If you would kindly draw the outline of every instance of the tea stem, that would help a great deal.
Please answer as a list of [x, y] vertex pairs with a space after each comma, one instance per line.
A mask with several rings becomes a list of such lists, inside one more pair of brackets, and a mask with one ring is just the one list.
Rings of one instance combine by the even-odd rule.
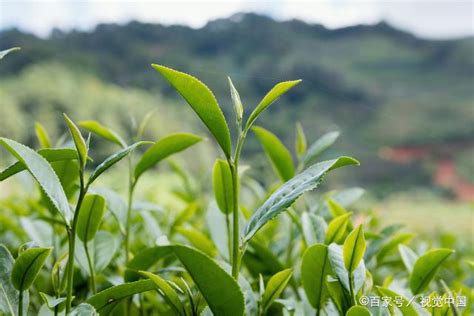
[[135, 179], [134, 181], [132, 162], [130, 156], [128, 160], [129, 166], [129, 176], [128, 197], [128, 201], [126, 219], [125, 227], [124, 246], [126, 264], [128, 264], [130, 258], [129, 257], [130, 228], [131, 224], [131, 217], [133, 202], [133, 194], [136, 183]]
[[75, 210], [73, 219], [72, 226], [67, 229], [69, 242], [68, 261], [66, 270], [67, 272], [67, 286], [66, 309], [66, 315], [70, 313], [73, 293], [73, 286], [74, 266], [75, 244], [77, 223], [79, 216], [81, 206], [88, 189], [88, 185], [84, 187], [84, 178], [83, 169], [80, 172], [80, 189], [78, 198]]
[[84, 248], [86, 255], [88, 263], [89, 271], [90, 271], [90, 275], [91, 289], [93, 294], [96, 294], [96, 288], [95, 271], [94, 266], [92, 262], [87, 241], [85, 241], [84, 244]]
[[19, 316], [23, 316], [23, 295], [24, 291], [19, 291], [19, 295], [18, 308], [18, 314]]

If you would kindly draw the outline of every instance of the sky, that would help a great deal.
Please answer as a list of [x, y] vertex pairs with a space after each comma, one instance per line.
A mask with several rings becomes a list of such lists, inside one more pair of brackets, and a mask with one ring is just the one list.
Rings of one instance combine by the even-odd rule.
[[155, 23], [170, 24], [182, 24], [197, 28], [201, 27], [211, 20], [228, 17], [237, 12], [255, 12], [271, 16], [278, 20], [300, 19], [310, 23], [322, 24], [329, 28], [338, 28], [358, 24], [373, 24], [383, 20], [400, 29], [409, 31], [420, 37], [439, 39], [454, 38], [474, 35], [474, 0], [419, 0], [415, 1], [403, 0], [264, 0], [257, 1], [239, 0], [210, 0], [206, 1], [190, 0], [137, 0], [133, 1], [91, 0], [0, 0], [0, 30], [15, 27], [45, 37], [56, 27], [65, 31], [73, 29], [92, 30], [98, 23], [125, 23], [132, 20]]

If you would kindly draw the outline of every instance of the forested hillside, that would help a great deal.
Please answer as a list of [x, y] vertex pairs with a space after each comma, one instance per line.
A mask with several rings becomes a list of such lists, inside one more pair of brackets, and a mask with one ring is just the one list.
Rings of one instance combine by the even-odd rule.
[[[304, 79], [302, 84], [270, 110], [261, 122], [291, 145], [294, 137], [295, 122], [300, 121], [308, 132], [309, 142], [328, 131], [340, 130], [342, 134], [335, 150], [353, 152], [362, 162], [358, 181], [383, 187], [388, 182], [392, 189], [410, 184], [427, 186], [431, 181], [430, 163], [425, 161], [424, 167], [381, 162], [378, 154], [381, 148], [388, 146], [413, 146], [463, 144], [453, 154], [463, 170], [473, 170], [467, 154], [474, 134], [473, 86], [474, 60], [474, 38], [443, 41], [424, 40], [382, 23], [371, 26], [356, 26], [332, 30], [298, 21], [277, 22], [267, 17], [251, 14], [239, 14], [226, 19], [213, 21], [198, 29], [181, 26], [167, 26], [134, 22], [124, 25], [104, 24], [89, 32], [68, 32], [54, 31], [49, 38], [43, 39], [13, 29], [0, 32], [0, 49], [21, 45], [22, 50], [0, 64], [0, 105], [4, 114], [1, 121], [0, 134], [32, 143], [31, 128], [36, 120], [42, 121], [55, 133], [59, 114], [65, 111], [79, 119], [95, 118], [113, 125], [128, 125], [130, 115], [140, 117], [157, 107], [161, 121], [169, 126], [176, 120], [195, 122], [188, 119], [192, 114], [176, 104], [182, 103], [150, 66], [154, 61], [196, 75], [214, 90], [227, 115], [232, 112], [226, 76], [230, 75], [241, 93], [247, 114], [269, 88], [279, 81], [291, 79]], [[253, 156], [252, 146], [245, 154], [249, 160]], [[400, 176], [394, 184], [393, 175]]]

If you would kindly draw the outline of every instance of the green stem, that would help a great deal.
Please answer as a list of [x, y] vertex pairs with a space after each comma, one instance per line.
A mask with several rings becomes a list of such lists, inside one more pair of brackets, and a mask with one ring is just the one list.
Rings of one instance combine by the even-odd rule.
[[96, 288], [95, 271], [94, 266], [91, 259], [90, 252], [89, 254], [88, 241], [84, 242], [84, 248], [86, 255], [87, 258], [90, 275], [91, 289], [93, 294], [96, 294]]
[[229, 260], [231, 260], [233, 252], [232, 251], [232, 240], [230, 223], [229, 214], [225, 214], [226, 224], [227, 240], [228, 250]]
[[19, 316], [23, 316], [23, 291], [19, 291], [19, 295], [18, 308], [18, 314]]
[[353, 277], [351, 272], [348, 272], [349, 282], [349, 284], [350, 294], [353, 306], [357, 305], [356, 299], [354, 294], [353, 283]]
[[77, 223], [81, 206], [88, 189], [88, 185], [84, 187], [84, 181], [83, 172], [81, 169], [80, 174], [80, 188], [79, 195], [74, 214], [72, 226], [67, 228], [68, 234], [69, 246], [68, 257], [68, 261], [66, 270], [67, 274], [67, 286], [66, 309], [66, 315], [70, 313], [73, 293], [74, 260], [75, 248], [76, 231]]
[[228, 159], [228, 163], [231, 170], [232, 179], [233, 183], [233, 223], [232, 258], [232, 276], [236, 279], [238, 279], [240, 262], [242, 251], [241, 253], [240, 241], [239, 218], [239, 181], [238, 166], [241, 152], [244, 142], [246, 135], [246, 131], [239, 131], [239, 136], [233, 160]]
[[131, 158], [128, 159], [129, 163], [129, 175], [128, 198], [128, 202], [126, 220], [125, 226], [124, 247], [125, 254], [126, 264], [128, 264], [130, 257], [129, 259], [130, 235], [131, 217], [133, 202], [133, 193], [136, 183], [134, 180], [133, 174], [132, 163]]

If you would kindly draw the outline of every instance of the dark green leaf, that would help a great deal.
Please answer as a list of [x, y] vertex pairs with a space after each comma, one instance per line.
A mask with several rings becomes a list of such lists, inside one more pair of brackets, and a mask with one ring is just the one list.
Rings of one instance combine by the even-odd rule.
[[149, 144], [149, 142], [139, 141], [121, 150], [106, 158], [101, 164], [97, 166], [91, 175], [88, 181], [88, 186], [92, 183], [104, 172], [118, 162], [124, 158], [140, 145]]
[[88, 155], [88, 147], [79, 129], [71, 119], [65, 114], [63, 114], [66, 122], [77, 150], [78, 155], [80, 163], [83, 169], [86, 164]]
[[85, 121], [82, 121], [78, 123], [79, 126], [89, 131], [90, 132], [95, 134], [120, 146], [125, 148], [127, 146], [126, 143], [117, 133], [98, 122], [93, 120], [89, 120]]
[[286, 269], [279, 272], [272, 276], [268, 282], [262, 297], [262, 308], [265, 312], [281, 294], [287, 285], [291, 278], [293, 273], [293, 269]]
[[198, 136], [188, 133], [176, 133], [164, 137], [159, 140], [144, 153], [140, 160], [137, 164], [135, 168], [135, 179], [138, 179], [143, 173], [157, 164], [157, 163], [175, 153], [180, 152], [197, 143], [203, 139]]
[[231, 214], [233, 207], [233, 183], [231, 171], [227, 161], [219, 159], [217, 159], [214, 165], [213, 170], [213, 183], [214, 195], [218, 206], [221, 211], [225, 214]]
[[29, 248], [21, 253], [14, 263], [11, 274], [12, 282], [15, 288], [20, 291], [26, 291], [32, 284], [36, 278], [39, 272], [43, 266], [47, 258], [51, 252], [52, 248]]
[[2, 145], [22, 163], [26, 166], [28, 170], [40, 185], [45, 193], [51, 201], [56, 209], [58, 210], [68, 225], [72, 218], [72, 216], [66, 196], [58, 178], [51, 166], [44, 158], [33, 150], [21, 144], [6, 138], [0, 138], [0, 145]]
[[301, 280], [308, 300], [313, 307], [320, 310], [324, 305], [325, 300], [328, 295], [325, 284], [328, 275], [332, 274], [332, 271], [328, 256], [328, 246], [321, 244], [317, 244], [308, 248], [303, 255], [301, 269]]
[[155, 246], [157, 247], [148, 248], [138, 253], [127, 265], [124, 279], [128, 282], [138, 280], [139, 276], [138, 271], [143, 270], [147, 270], [157, 262], [164, 259], [169, 257], [173, 253], [171, 247], [161, 246]]
[[415, 295], [420, 293], [426, 289], [431, 281], [434, 277], [441, 264], [455, 251], [448, 249], [441, 248], [439, 249], [434, 249], [430, 250], [423, 255], [418, 258], [413, 268], [413, 270], [410, 276], [410, 288], [413, 294]]
[[82, 203], [77, 223], [77, 234], [80, 240], [84, 242], [87, 242], [93, 239], [98, 229], [103, 216], [105, 211], [105, 200], [102, 196], [95, 194], [87, 194]]
[[249, 130], [250, 128], [261, 113], [267, 109], [272, 103], [279, 99], [279, 97], [298, 84], [303, 80], [295, 80], [293, 81], [288, 81], [279, 83], [272, 88], [265, 96], [260, 102], [251, 114], [248, 119], [244, 130]]
[[135, 294], [158, 289], [157, 285], [151, 280], [142, 280], [134, 282], [126, 283], [114, 286], [113, 286], [94, 295], [86, 300], [86, 303], [92, 305], [96, 310], [102, 316], [108, 315], [113, 308], [123, 299], [131, 296]]
[[153, 68], [159, 72], [181, 95], [193, 109], [216, 139], [227, 158], [230, 158], [231, 152], [231, 139], [229, 129], [227, 123], [214, 95], [208, 87], [196, 78], [187, 74], [172, 69], [161, 65], [153, 64]]
[[364, 255], [366, 247], [366, 244], [363, 230], [360, 224], [359, 227], [355, 229], [349, 234], [344, 242], [343, 247], [343, 251], [344, 263], [347, 270], [351, 273], [355, 270], [361, 261]]
[[256, 135], [272, 165], [276, 173], [282, 181], [287, 181], [293, 177], [295, 172], [293, 160], [290, 152], [278, 138], [277, 136], [265, 129], [261, 127], [253, 127], [252, 130]]
[[315, 164], [285, 183], [272, 194], [257, 210], [251, 217], [244, 230], [243, 242], [246, 242], [252, 238], [258, 230], [270, 220], [282, 212], [294, 203], [297, 198], [301, 196], [305, 192], [311, 190], [317, 187], [326, 173], [337, 168], [349, 165], [357, 165], [358, 161], [349, 157], [339, 157], [339, 158]]

